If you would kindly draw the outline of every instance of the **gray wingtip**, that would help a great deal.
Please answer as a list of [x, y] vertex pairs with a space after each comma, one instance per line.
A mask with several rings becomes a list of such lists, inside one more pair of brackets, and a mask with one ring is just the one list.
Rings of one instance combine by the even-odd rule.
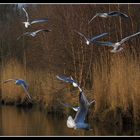
[[59, 78], [58, 74], [57, 76], [56, 74], [56, 78]]

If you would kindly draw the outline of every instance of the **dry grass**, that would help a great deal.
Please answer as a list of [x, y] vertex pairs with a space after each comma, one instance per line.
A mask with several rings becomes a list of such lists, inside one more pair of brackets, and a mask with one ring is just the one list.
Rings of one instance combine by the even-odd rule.
[[[14, 82], [7, 82], [9, 83], [2, 84], [2, 100], [3, 100], [7, 103], [13, 103], [21, 100], [22, 101], [25, 96], [24, 90], [20, 87], [15, 85]], [[8, 79], [15, 78], [17, 78], [26, 79], [24, 75], [23, 67], [14, 59], [9, 60], [7, 63], [6, 63], [2, 72], [2, 82]]]
[[[73, 89], [71, 86], [57, 80], [55, 76], [59, 74], [71, 75], [79, 82], [89, 99], [95, 99], [96, 103], [95, 107], [91, 107], [91, 119], [95, 116], [99, 117], [100, 120], [110, 121], [110, 117], [113, 117], [111, 119], [122, 124], [126, 118], [131, 118], [135, 123], [140, 121], [140, 109], [139, 105], [140, 97], [140, 92], [139, 88], [140, 76], [139, 37], [128, 43], [126, 43], [122, 52], [115, 54], [109, 53], [109, 48], [103, 47], [91, 46], [87, 47], [82, 38], [73, 32], [73, 29], [83, 32], [85, 35], [90, 36], [105, 32], [109, 32], [110, 36], [101, 40], [109, 40], [114, 42], [121, 38], [138, 31], [139, 23], [138, 21], [137, 8], [139, 9], [139, 5], [82, 5], [73, 6], [75, 5], [60, 6], [56, 5], [52, 6], [39, 5], [38, 7], [42, 16], [52, 17], [49, 25], [48, 22], [48, 28], [53, 30], [53, 32], [46, 35], [43, 34], [32, 40], [32, 38], [20, 40], [19, 44], [23, 44], [23, 47], [16, 47], [19, 45], [10, 38], [12, 49], [3, 37], [3, 42], [1, 52], [1, 81], [15, 77], [25, 79], [29, 84], [29, 91], [36, 103], [50, 113], [61, 113], [68, 114], [71, 110], [65, 108], [59, 104], [59, 99], [66, 103], [68, 102], [74, 105], [78, 105], [78, 91]], [[7, 103], [23, 101], [25, 97], [24, 91], [19, 87], [12, 83], [1, 84], [2, 93], [2, 98]], [[129, 23], [119, 18], [105, 19], [97, 18], [91, 25], [87, 25], [87, 21], [98, 11], [111, 11], [112, 9], [121, 10], [128, 14], [131, 18], [131, 22]], [[34, 9], [28, 8], [34, 18], [39, 15], [34, 14]], [[21, 25], [17, 25], [17, 28], [22, 29]], [[21, 34], [17, 30], [17, 35]], [[10, 31], [7, 29], [6, 34]], [[17, 46], [13, 46], [14, 42]], [[45, 28], [45, 25], [41, 26]], [[33, 29], [36, 29], [34, 25]]]
[[[107, 69], [103, 63], [101, 64], [103, 68], [103, 71], [97, 70], [95, 70], [94, 77], [94, 90], [96, 102], [97, 102], [95, 110], [95, 114], [97, 114], [103, 117], [104, 119], [99, 118], [102, 120], [106, 120], [110, 117], [104, 117], [109, 114], [111, 114], [106, 112], [114, 112], [112, 116], [112, 119], [117, 120], [117, 119], [119, 115], [118, 108], [120, 111], [120, 116], [123, 118], [130, 117], [136, 121], [139, 117], [139, 106], [138, 108], [140, 94], [139, 91], [139, 80], [140, 73], [139, 68], [138, 59], [134, 59], [131, 52], [127, 50], [123, 50], [125, 51], [119, 54], [112, 54], [111, 57], [110, 67], [110, 71], [108, 74]], [[95, 66], [94, 69], [96, 68]]]

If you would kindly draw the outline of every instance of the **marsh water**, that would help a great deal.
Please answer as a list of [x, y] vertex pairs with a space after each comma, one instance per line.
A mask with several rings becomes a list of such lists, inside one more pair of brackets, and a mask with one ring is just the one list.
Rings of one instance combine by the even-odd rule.
[[0, 116], [1, 114], [0, 121], [0, 135], [3, 136], [104, 136], [127, 135], [138, 135], [140, 134], [140, 130], [137, 130], [133, 128], [129, 128], [124, 130], [117, 128], [106, 126], [100, 123], [96, 123], [96, 122], [90, 124], [92, 128], [90, 131], [77, 129], [78, 130], [67, 128], [66, 124], [67, 116], [63, 117], [48, 115], [42, 112], [37, 108], [26, 109], [14, 107], [15, 106], [1, 106], [0, 109]]

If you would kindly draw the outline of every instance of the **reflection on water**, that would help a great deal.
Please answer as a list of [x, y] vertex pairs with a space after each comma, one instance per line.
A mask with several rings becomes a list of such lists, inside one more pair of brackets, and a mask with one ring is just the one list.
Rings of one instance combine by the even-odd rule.
[[10, 136], [8, 135], [15, 136], [13, 135], [20, 136], [76, 136], [95, 136], [100, 135], [98, 136], [105, 135], [112, 135], [110, 136], [119, 135], [139, 135], [140, 133], [139, 134], [140, 131], [138, 131], [131, 129], [126, 130], [122, 130], [118, 128], [106, 127], [102, 126], [102, 124], [93, 124], [90, 126], [94, 129], [90, 131], [82, 130], [75, 130], [67, 128], [66, 124], [67, 116], [63, 118], [57, 117], [59, 116], [46, 115], [38, 110], [38, 109], [33, 108], [29, 110], [25, 110], [25, 109], [8, 106], [3, 106], [1, 107], [0, 108], [0, 116], [1, 114], [0, 121], [0, 135], [3, 136]]

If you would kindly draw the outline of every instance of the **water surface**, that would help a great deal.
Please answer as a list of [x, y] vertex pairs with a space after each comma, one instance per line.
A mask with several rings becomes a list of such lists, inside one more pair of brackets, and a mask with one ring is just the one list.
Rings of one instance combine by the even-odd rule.
[[47, 115], [39, 110], [35, 108], [29, 109], [18, 108], [13, 106], [1, 106], [0, 109], [0, 116], [1, 114], [0, 121], [0, 135], [3, 136], [109, 136], [124, 135], [128, 136], [129, 135], [138, 135], [140, 134], [140, 130], [138, 129], [130, 128], [123, 130], [121, 128], [117, 128], [106, 126], [106, 128], [103, 124], [95, 123], [95, 122], [91, 124], [90, 122], [90, 124], [93, 130], [88, 131], [86, 130], [76, 130], [68, 128], [67, 129], [66, 122], [68, 116], [62, 117], [57, 116]]

